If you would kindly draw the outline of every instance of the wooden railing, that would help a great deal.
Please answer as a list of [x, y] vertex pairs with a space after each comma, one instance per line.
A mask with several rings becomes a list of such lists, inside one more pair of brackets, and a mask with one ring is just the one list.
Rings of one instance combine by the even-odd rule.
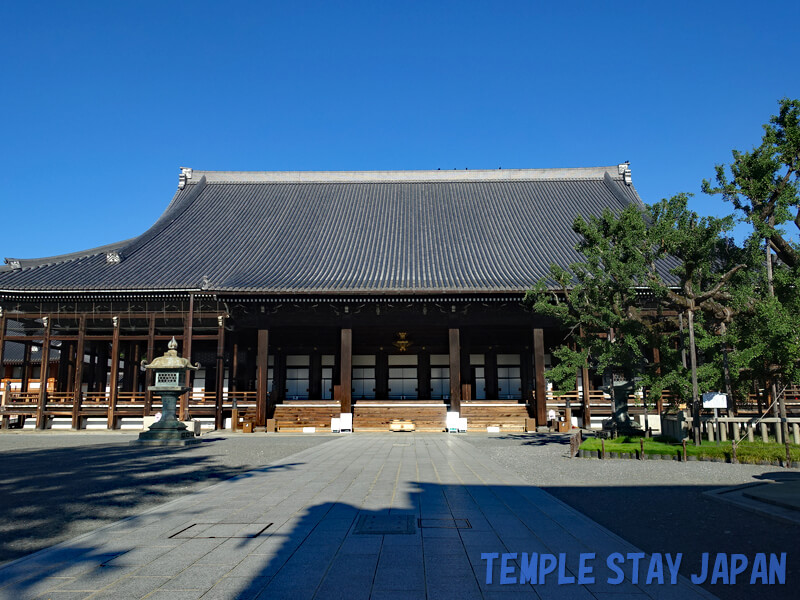
[[145, 401], [146, 396], [145, 392], [117, 392], [117, 405], [143, 405]]
[[236, 400], [238, 407], [255, 406], [257, 401], [257, 391], [236, 391], [234, 392], [226, 392], [223, 398], [223, 405], [229, 409], [232, 405], [233, 401]]
[[[552, 408], [557, 409], [565, 407], [569, 399], [570, 409], [580, 409], [583, 405], [583, 393], [578, 390], [573, 390], [559, 395], [555, 392], [547, 392], [546, 400], [548, 409]], [[598, 406], [611, 405], [612, 403], [605, 395], [602, 390], [589, 390], [588, 397], [590, 408], [596, 405]]]
[[84, 392], [83, 395], [82, 405], [101, 405], [109, 403], [109, 392]]
[[73, 392], [48, 392], [46, 400], [48, 405], [55, 404], [60, 406], [64, 406], [66, 405], [70, 406], [73, 404], [74, 396]]
[[212, 392], [191, 392], [189, 395], [189, 406], [216, 407], [216, 394]]
[[30, 404], [35, 405], [38, 403], [39, 395], [39, 391], [28, 391], [24, 392], [20, 391], [12, 391], [9, 395], [9, 404], [25, 405]]

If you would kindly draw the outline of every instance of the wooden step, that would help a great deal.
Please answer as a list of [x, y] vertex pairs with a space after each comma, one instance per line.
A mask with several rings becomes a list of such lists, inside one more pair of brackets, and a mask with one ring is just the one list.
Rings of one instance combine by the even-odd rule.
[[485, 431], [488, 426], [497, 426], [506, 431], [524, 431], [528, 413], [527, 408], [524, 404], [510, 403], [503, 401], [489, 401], [473, 401], [462, 403], [460, 413], [462, 418], [467, 418], [467, 425], [468, 431]]
[[300, 431], [305, 427], [314, 427], [318, 429], [330, 429], [331, 419], [340, 416], [341, 410], [339, 402], [323, 401], [291, 401], [276, 405], [274, 417], [277, 431]]
[[446, 418], [446, 404], [439, 402], [412, 401], [380, 402], [370, 402], [358, 401], [354, 408], [353, 431], [390, 431], [390, 424], [392, 420], [414, 421], [415, 431], [444, 431]]

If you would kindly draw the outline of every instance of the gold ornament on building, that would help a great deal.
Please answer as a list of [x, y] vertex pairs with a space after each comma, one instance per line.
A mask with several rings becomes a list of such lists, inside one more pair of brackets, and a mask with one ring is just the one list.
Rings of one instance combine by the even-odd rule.
[[397, 332], [398, 339], [392, 343], [400, 352], [406, 352], [413, 344], [413, 342], [407, 339], [407, 332]]

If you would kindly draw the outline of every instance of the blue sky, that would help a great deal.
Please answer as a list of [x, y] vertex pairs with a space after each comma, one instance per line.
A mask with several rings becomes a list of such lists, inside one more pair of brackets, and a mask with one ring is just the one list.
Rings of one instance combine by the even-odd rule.
[[606, 165], [631, 160], [634, 184], [647, 203], [684, 191], [697, 193], [692, 207], [702, 214], [724, 214], [728, 205], [699, 193], [701, 179], [712, 177], [714, 164], [729, 161], [732, 148], [748, 149], [760, 141], [761, 126], [776, 110], [779, 97], [800, 97], [798, 73], [800, 2], [573, 2], [6, 2], [0, 3], [0, 203], [3, 217], [0, 257], [37, 257], [84, 249], [138, 235], [156, 220], [176, 190], [179, 165], [208, 170], [316, 170], [532, 168]]

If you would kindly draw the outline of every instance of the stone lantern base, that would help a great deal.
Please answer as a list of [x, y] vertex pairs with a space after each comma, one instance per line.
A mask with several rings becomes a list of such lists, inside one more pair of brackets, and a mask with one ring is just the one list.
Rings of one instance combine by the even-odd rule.
[[162, 419], [151, 425], [148, 431], [140, 433], [138, 439], [129, 442], [134, 445], [169, 446], [185, 446], [201, 443], [193, 432], [188, 431], [185, 425], [176, 418], [176, 407], [179, 394], [184, 393], [188, 388], [179, 387], [168, 389], [151, 387], [150, 390], [159, 394], [162, 400]]

